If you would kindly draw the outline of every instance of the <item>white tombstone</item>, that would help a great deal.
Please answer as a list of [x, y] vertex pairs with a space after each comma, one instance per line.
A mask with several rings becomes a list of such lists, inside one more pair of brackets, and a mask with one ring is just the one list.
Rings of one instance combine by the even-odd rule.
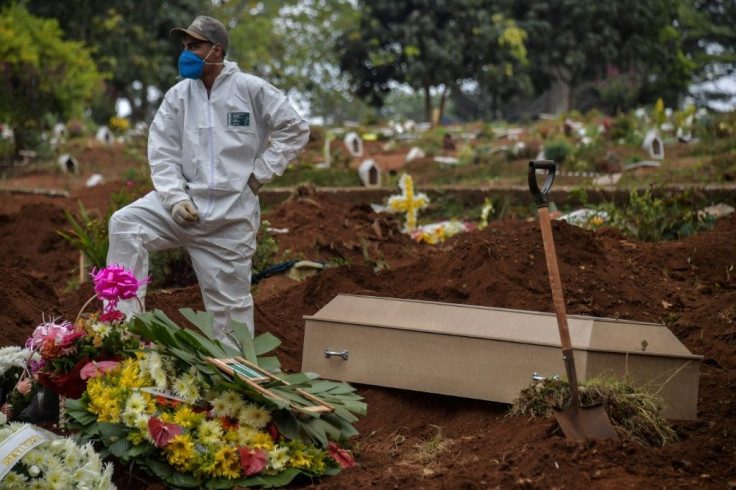
[[90, 188], [98, 185], [104, 183], [105, 179], [103, 178], [105, 177], [100, 174], [92, 174], [87, 180], [85, 184], [86, 187]]
[[358, 134], [354, 132], [348, 132], [345, 136], [343, 141], [351, 156], [356, 157], [361, 157], [363, 154], [363, 144], [362, 140]]
[[362, 183], [366, 187], [381, 187], [381, 171], [374, 160], [368, 158], [361, 163], [358, 169], [358, 173]]
[[408, 163], [417, 158], [424, 158], [426, 155], [424, 151], [421, 148], [417, 147], [412, 147], [408, 153], [407, 152], [406, 161]]
[[53, 130], [54, 135], [58, 138], [66, 138], [68, 135], [68, 131], [66, 127], [63, 123], [58, 122], [54, 125]]
[[459, 159], [455, 157], [441, 156], [435, 156], [434, 158], [434, 162], [443, 164], [452, 165], [456, 165], [460, 163]]
[[410, 133], [414, 132], [416, 127], [416, 123], [414, 120], [410, 119], [406, 121], [405, 121], [403, 126], [405, 131]]
[[115, 140], [114, 136], [111, 131], [107, 126], [100, 126], [97, 131], [95, 138], [106, 145], [111, 145]]
[[78, 161], [72, 156], [68, 154], [62, 154], [57, 160], [57, 162], [62, 171], [66, 173], [80, 174], [80, 169]]
[[643, 140], [642, 147], [649, 152], [651, 158], [658, 159], [664, 159], [664, 148], [662, 140], [657, 129], [650, 129]]

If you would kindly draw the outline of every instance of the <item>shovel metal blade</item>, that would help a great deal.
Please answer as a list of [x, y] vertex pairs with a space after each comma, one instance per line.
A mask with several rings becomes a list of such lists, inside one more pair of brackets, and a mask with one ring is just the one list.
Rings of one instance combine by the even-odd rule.
[[566, 439], [578, 442], [583, 442], [588, 439], [601, 440], [611, 440], [618, 441], [618, 436], [602, 404], [588, 407], [582, 407], [574, 403], [570, 403], [565, 409], [555, 409], [554, 415], [564, 434]]

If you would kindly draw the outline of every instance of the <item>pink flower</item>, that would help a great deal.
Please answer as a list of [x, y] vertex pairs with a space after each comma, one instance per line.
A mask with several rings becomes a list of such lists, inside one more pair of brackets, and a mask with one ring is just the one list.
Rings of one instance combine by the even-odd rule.
[[238, 450], [245, 475], [250, 476], [257, 474], [265, 468], [267, 461], [267, 454], [265, 450], [261, 449], [254, 450], [246, 447], [240, 447]]
[[74, 325], [69, 322], [65, 321], [59, 324], [53, 322], [49, 322], [39, 325], [34, 331], [31, 337], [26, 342], [26, 347], [33, 349], [42, 348], [48, 345], [57, 345], [64, 341], [67, 336], [74, 330]]
[[330, 442], [328, 445], [328, 451], [331, 457], [337, 461], [343, 469], [346, 468], [354, 467], [356, 463], [353, 458], [349, 451], [339, 447], [336, 443]]
[[150, 278], [139, 281], [131, 271], [121, 266], [110, 265], [98, 271], [94, 268], [91, 275], [94, 279], [95, 291], [100, 298], [109, 302], [106, 311], [109, 312], [114, 309], [119, 300], [125, 300], [135, 298], [139, 287], [150, 282]]
[[15, 389], [22, 395], [26, 395], [31, 390], [32, 386], [32, 382], [29, 378], [25, 378], [21, 380], [16, 384]]
[[81, 379], [84, 380], [97, 377], [103, 374], [107, 371], [113, 369], [117, 367], [119, 363], [115, 361], [92, 361], [87, 364], [81, 369], [80, 374]]

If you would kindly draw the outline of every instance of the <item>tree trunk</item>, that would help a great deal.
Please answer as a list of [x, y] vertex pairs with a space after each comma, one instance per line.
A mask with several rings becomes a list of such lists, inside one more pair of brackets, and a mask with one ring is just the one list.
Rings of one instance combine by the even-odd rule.
[[439, 126], [441, 123], [442, 117], [444, 113], [444, 109], [446, 104], [447, 99], [449, 95], [450, 91], [446, 85], [443, 89], [439, 105], [439, 113], [437, 116], [437, 121]]
[[560, 66], [552, 68], [552, 73], [554, 77], [554, 81], [550, 90], [550, 106], [551, 112], [558, 115], [562, 113], [568, 112], [574, 109], [574, 91], [573, 76], [567, 68]]
[[432, 106], [431, 95], [429, 86], [424, 86], [424, 95], [425, 117], [427, 122], [433, 123], [432, 112]]

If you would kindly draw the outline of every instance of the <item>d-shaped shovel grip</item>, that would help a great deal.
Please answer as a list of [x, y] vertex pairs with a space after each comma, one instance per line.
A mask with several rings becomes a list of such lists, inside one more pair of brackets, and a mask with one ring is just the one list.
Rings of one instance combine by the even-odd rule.
[[[529, 162], [528, 178], [529, 188], [535, 199], [538, 208], [547, 207], [547, 194], [551, 187], [555, 177], [556, 169], [556, 162], [549, 160], [538, 160]], [[536, 176], [536, 170], [538, 169], [547, 170], [547, 176], [543, 188], [540, 190], [537, 183]]]

